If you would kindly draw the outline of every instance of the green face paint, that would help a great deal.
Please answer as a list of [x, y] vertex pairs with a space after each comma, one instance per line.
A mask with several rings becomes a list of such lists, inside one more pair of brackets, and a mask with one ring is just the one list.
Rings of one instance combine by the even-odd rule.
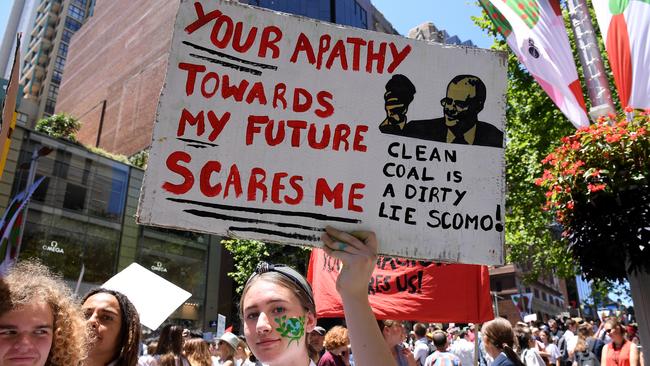
[[275, 330], [279, 332], [281, 337], [289, 338], [289, 342], [288, 347], [294, 340], [297, 344], [300, 339], [305, 333], [305, 316], [288, 318], [285, 315], [280, 318], [273, 318], [278, 325], [278, 326]]

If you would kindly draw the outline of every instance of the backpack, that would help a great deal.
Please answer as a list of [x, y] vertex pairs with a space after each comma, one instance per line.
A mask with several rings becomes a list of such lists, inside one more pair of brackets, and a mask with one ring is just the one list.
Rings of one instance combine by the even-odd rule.
[[600, 362], [596, 356], [592, 351], [586, 350], [588, 351], [582, 352], [576, 352], [575, 355], [576, 363], [580, 366], [600, 366]]

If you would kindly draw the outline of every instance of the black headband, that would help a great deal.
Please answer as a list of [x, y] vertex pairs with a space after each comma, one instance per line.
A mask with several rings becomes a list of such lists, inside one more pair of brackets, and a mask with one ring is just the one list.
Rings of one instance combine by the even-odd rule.
[[245, 287], [247, 287], [251, 280], [257, 276], [269, 272], [277, 272], [290, 280], [303, 290], [308, 296], [310, 304], [315, 307], [312, 289], [309, 284], [301, 274], [289, 266], [282, 264], [272, 264], [262, 261], [257, 266], [255, 270], [247, 280]]

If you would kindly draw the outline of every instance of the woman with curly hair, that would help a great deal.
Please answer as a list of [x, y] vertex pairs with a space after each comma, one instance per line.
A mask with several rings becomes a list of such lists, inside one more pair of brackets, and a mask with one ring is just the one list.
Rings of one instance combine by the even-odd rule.
[[86, 355], [86, 327], [81, 312], [74, 302], [72, 295], [60, 277], [54, 275], [40, 263], [27, 261], [14, 265], [6, 276], [0, 280], [0, 365], [7, 365], [62, 366], [79, 365]]
[[343, 366], [350, 365], [349, 356], [349, 348], [350, 343], [347, 328], [340, 326], [335, 326], [326, 333], [324, 340], [324, 347], [326, 351], [320, 359], [318, 365], [319, 366]]
[[191, 366], [211, 366], [212, 363], [210, 355], [209, 346], [207, 342], [200, 338], [190, 338], [185, 341], [183, 345], [183, 352], [185, 356], [188, 359]]
[[85, 295], [82, 301], [82, 308], [92, 335], [87, 359], [84, 363], [85, 366], [135, 366], [138, 360], [141, 329], [139, 316], [134, 306], [125, 295], [117, 291], [101, 288], [95, 288]]

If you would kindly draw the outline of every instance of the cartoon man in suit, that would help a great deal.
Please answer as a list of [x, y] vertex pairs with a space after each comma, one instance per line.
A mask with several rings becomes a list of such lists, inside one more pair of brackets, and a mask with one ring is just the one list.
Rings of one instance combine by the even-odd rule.
[[384, 96], [387, 117], [379, 126], [380, 132], [415, 138], [451, 143], [499, 147], [503, 147], [503, 132], [491, 124], [478, 120], [478, 115], [483, 109], [486, 98], [486, 86], [478, 77], [471, 75], [458, 75], [451, 80], [447, 87], [446, 97], [441, 100], [444, 117], [432, 119], [408, 121], [406, 115], [409, 105], [414, 98], [415, 88], [406, 76], [397, 74], [392, 77], [386, 85], [386, 92]]

